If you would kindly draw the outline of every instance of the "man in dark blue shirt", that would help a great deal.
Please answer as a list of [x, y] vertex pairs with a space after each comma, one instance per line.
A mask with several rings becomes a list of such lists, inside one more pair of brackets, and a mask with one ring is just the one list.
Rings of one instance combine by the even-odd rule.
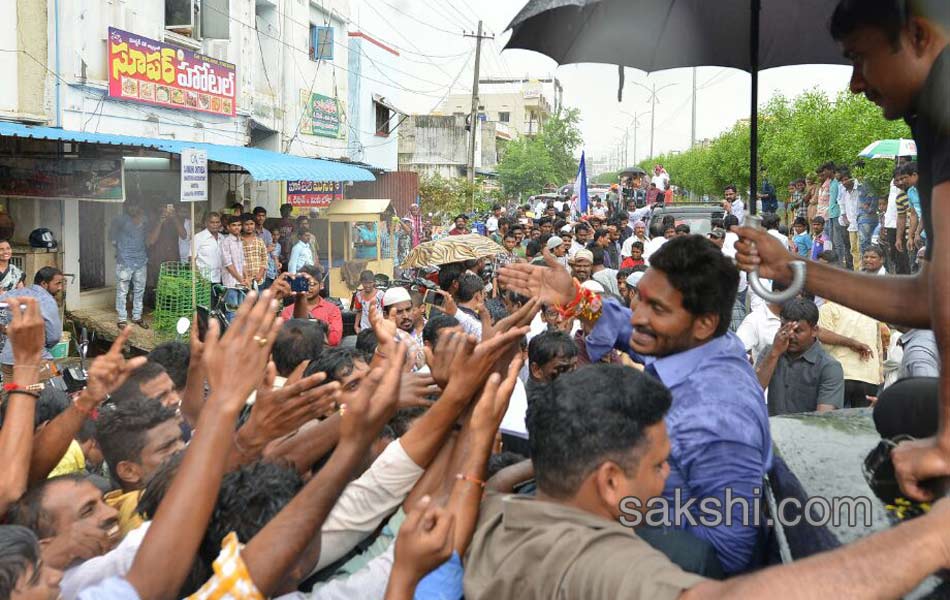
[[[757, 565], [757, 552], [763, 531], [742, 514], [743, 501], [751, 511], [762, 494], [762, 482], [772, 463], [768, 416], [762, 390], [740, 340], [728, 331], [739, 278], [737, 267], [714, 244], [699, 235], [672, 238], [651, 256], [651, 267], [638, 283], [639, 301], [634, 311], [611, 299], [605, 300], [595, 322], [588, 322], [587, 350], [593, 363], [615, 348], [626, 352], [669, 388], [674, 400], [665, 420], [671, 444], [670, 471], [663, 493], [670, 507], [687, 506], [690, 517], [670, 513], [669, 522], [712, 544], [727, 575], [738, 573]], [[500, 272], [500, 284], [521, 294], [539, 296], [545, 303], [568, 305], [577, 294], [569, 273], [548, 259], [549, 268], [531, 265], [513, 265]], [[717, 526], [707, 527], [698, 521], [700, 501], [718, 502], [732, 517]], [[726, 498], [742, 499], [730, 505]]]

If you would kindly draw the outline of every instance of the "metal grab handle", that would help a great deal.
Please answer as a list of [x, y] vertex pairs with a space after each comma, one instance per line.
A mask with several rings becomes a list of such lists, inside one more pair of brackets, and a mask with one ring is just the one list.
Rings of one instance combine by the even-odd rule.
[[[793, 278], [788, 288], [780, 292], [774, 292], [766, 288], [760, 280], [757, 269], [753, 269], [747, 276], [749, 286], [756, 295], [770, 303], [782, 304], [796, 297], [804, 287], [807, 271], [807, 263], [803, 261], [793, 261], [789, 265], [793, 273]], [[761, 229], [761, 217], [757, 215], [746, 215], [743, 225], [750, 228]]]

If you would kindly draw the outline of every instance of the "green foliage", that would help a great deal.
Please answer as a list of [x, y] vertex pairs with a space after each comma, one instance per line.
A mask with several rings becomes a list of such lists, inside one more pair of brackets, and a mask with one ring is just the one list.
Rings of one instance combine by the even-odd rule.
[[496, 189], [491, 189], [482, 178], [476, 178], [475, 184], [470, 184], [466, 178], [445, 179], [439, 175], [421, 177], [419, 191], [420, 201], [420, 207], [423, 213], [430, 213], [446, 216], [450, 219], [461, 213], [468, 213], [472, 211], [472, 198], [474, 194], [474, 210], [478, 212], [488, 211], [500, 198], [500, 192]]
[[571, 180], [575, 177], [578, 165], [573, 154], [583, 141], [578, 125], [580, 118], [578, 109], [567, 109], [547, 120], [540, 133], [533, 137], [523, 136], [507, 145], [505, 154], [497, 167], [499, 180], [506, 195], [510, 197], [518, 197], [538, 193], [547, 183], [560, 184]]
[[[789, 182], [815, 173], [818, 166], [828, 161], [852, 166], [854, 174], [878, 194], [885, 193], [893, 165], [889, 160], [861, 160], [857, 154], [871, 142], [881, 139], [908, 138], [911, 132], [902, 121], [886, 121], [879, 108], [864, 98], [843, 91], [833, 101], [822, 92], [812, 90], [792, 100], [779, 96], [772, 99], [759, 115], [759, 165], [767, 170], [768, 176], [782, 198]], [[698, 146], [679, 154], [666, 155], [643, 161], [640, 166], [651, 172], [653, 164], [662, 163], [670, 174], [673, 183], [695, 193], [719, 196], [726, 185], [735, 184], [741, 191], [749, 187], [749, 122], [741, 121], [706, 146]]]
[[610, 172], [602, 173], [592, 178], [592, 183], [596, 184], [600, 184], [607, 185], [619, 182], [619, 171], [612, 171]]

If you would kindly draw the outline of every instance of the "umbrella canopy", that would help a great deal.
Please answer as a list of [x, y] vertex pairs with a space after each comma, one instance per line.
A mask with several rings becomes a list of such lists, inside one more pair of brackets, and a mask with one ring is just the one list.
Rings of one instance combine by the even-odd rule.
[[512, 36], [505, 47], [533, 50], [543, 53], [561, 64], [589, 62], [622, 65], [650, 72], [681, 67], [708, 66], [731, 67], [748, 71], [800, 64], [846, 64], [840, 50], [829, 34], [827, 25], [839, 0], [758, 0], [761, 7], [757, 64], [752, 61], [750, 24], [755, 6], [752, 0], [530, 0], [511, 22]]
[[[741, 69], [752, 73], [750, 152], [751, 210], [755, 213], [755, 192], [757, 188], [758, 74], [761, 69], [800, 64], [847, 64], [826, 27], [839, 0], [530, 0], [508, 26], [512, 34], [505, 48], [529, 49], [545, 54], [560, 64], [591, 62], [631, 67], [649, 72], [682, 67], [715, 66]], [[621, 92], [624, 71], [620, 68]]]
[[879, 140], [872, 143], [860, 152], [859, 156], [863, 158], [874, 159], [880, 158], [893, 159], [904, 156], [917, 156], [917, 145], [913, 139], [899, 139]]
[[414, 248], [400, 267], [404, 268], [418, 268], [479, 259], [506, 252], [504, 248], [487, 237], [475, 234], [451, 236], [443, 239], [422, 243]]
[[633, 166], [622, 170], [618, 174], [619, 177], [632, 177], [639, 176], [641, 177], [649, 175], [645, 170], [639, 167]]

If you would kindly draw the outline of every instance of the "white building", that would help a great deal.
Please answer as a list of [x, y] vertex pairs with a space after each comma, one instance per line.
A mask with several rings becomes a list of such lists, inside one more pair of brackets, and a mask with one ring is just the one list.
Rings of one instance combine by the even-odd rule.
[[[218, 210], [239, 201], [249, 208], [261, 204], [273, 215], [284, 197], [284, 184], [273, 175], [255, 180], [242, 157], [241, 148], [248, 147], [311, 158], [350, 160], [349, 87], [354, 77], [350, 72], [349, 0], [7, 0], [0, 2], [0, 38], [8, 51], [0, 52], [0, 72], [10, 74], [0, 90], [0, 122], [1, 146], [15, 155], [28, 151], [52, 158], [104, 157], [124, 161], [125, 199], [157, 206], [179, 200], [178, 146], [191, 142], [232, 147], [210, 163], [209, 203], [198, 208]], [[62, 270], [76, 275], [67, 289], [67, 308], [108, 302], [114, 278], [114, 256], [106, 235], [110, 221], [122, 210], [122, 204], [28, 194], [34, 198], [0, 196], [0, 204], [18, 223], [14, 241], [23, 242], [34, 227], [49, 227], [60, 244]], [[28, 134], [47, 141], [25, 140], [26, 134], [12, 130], [11, 122], [56, 128], [66, 131]], [[395, 148], [390, 161], [384, 160], [381, 144], [368, 156], [382, 168], [395, 168]], [[339, 164], [336, 181], [361, 171]], [[139, 144], [95, 135], [145, 137]], [[367, 90], [383, 96], [391, 92]]]
[[404, 121], [405, 114], [398, 109], [401, 91], [394, 83], [398, 75], [392, 68], [399, 60], [399, 51], [362, 31], [349, 31], [349, 108], [348, 115], [349, 159], [388, 171], [397, 171], [398, 138], [397, 129]]

